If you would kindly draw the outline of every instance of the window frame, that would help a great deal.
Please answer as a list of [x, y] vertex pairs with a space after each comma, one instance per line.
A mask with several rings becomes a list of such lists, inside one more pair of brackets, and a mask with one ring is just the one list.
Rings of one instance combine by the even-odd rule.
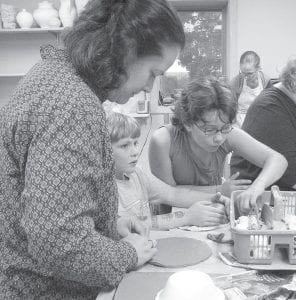
[[189, 1], [185, 0], [170, 0], [169, 2], [173, 5], [176, 10], [181, 11], [195, 10], [204, 11], [221, 11], [228, 7], [227, 6], [229, 1], [230, 0], [193, 0]]

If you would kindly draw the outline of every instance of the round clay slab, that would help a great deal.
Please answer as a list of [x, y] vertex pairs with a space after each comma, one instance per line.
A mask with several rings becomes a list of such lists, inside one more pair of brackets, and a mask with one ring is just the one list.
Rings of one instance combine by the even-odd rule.
[[174, 268], [177, 267], [183, 267], [187, 266], [194, 265], [205, 260], [211, 256], [212, 252], [209, 246], [205, 242], [198, 240], [190, 238], [174, 237], [169, 238], [157, 239], [157, 247], [158, 251], [149, 263], [157, 266]]

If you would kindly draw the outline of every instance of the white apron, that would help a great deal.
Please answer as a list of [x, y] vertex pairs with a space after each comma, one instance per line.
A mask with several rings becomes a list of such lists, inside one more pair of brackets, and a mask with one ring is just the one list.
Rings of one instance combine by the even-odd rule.
[[244, 80], [242, 91], [238, 99], [238, 110], [236, 118], [237, 120], [237, 124], [240, 128], [241, 127], [245, 118], [248, 109], [251, 104], [254, 100], [260, 93], [263, 89], [263, 84], [259, 77], [258, 79], [258, 83], [259, 83], [257, 87], [253, 89], [246, 85], [246, 77]]

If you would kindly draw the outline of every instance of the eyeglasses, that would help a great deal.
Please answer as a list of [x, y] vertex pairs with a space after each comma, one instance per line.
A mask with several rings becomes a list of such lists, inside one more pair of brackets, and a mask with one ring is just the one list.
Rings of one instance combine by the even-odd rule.
[[196, 124], [195, 125], [207, 136], [213, 136], [217, 134], [219, 132], [221, 132], [221, 134], [229, 134], [232, 130], [233, 128], [231, 124], [227, 124], [220, 129], [207, 127], [201, 127]]
[[255, 75], [256, 73], [257, 75], [257, 71], [253, 71], [255, 72], [241, 72], [241, 74], [245, 77], [251, 77]]

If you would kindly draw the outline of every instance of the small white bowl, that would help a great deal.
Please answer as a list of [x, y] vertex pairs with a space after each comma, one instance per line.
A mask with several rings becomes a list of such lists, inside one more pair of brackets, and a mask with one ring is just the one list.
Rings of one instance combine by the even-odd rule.
[[157, 293], [155, 300], [206, 300], [225, 300], [225, 296], [222, 290], [215, 286], [214, 283], [209, 275], [203, 272], [191, 270], [185, 270], [174, 273], [170, 276], [167, 281], [164, 288]]

